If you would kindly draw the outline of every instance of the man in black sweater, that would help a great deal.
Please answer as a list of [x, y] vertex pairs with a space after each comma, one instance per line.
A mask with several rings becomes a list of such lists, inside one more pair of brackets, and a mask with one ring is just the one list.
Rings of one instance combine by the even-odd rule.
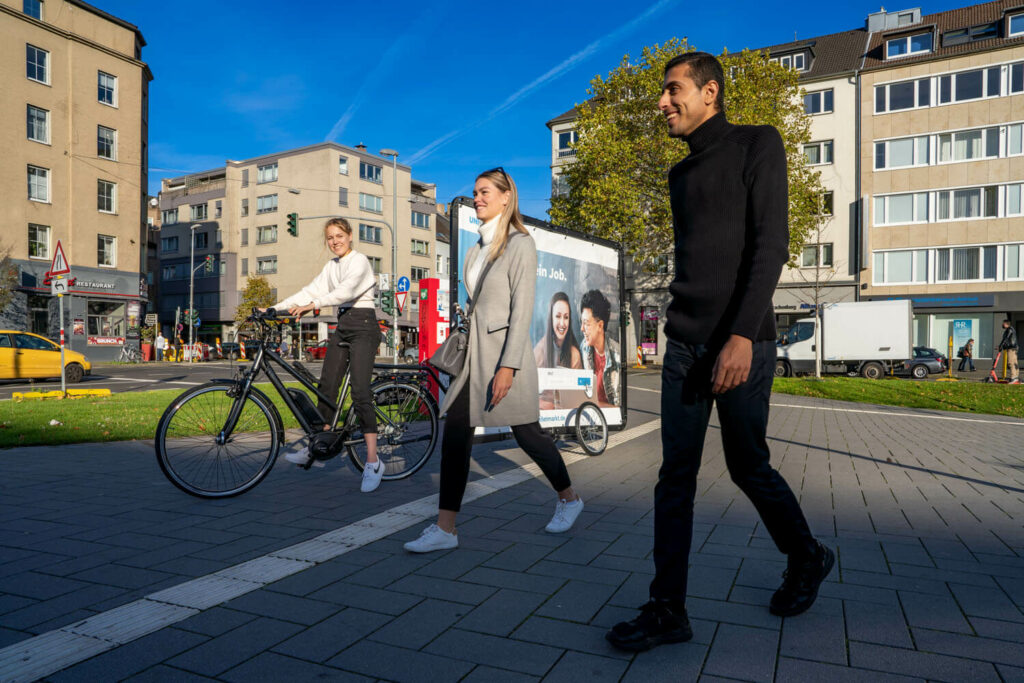
[[650, 599], [636, 619], [616, 625], [606, 636], [617, 647], [640, 651], [662, 643], [688, 641], [693, 634], [684, 608], [697, 476], [712, 404], [717, 404], [726, 462], [732, 479], [750, 499], [779, 550], [788, 556], [783, 584], [771, 598], [770, 612], [790, 617], [809, 609], [834, 563], [834, 554], [814, 539], [795, 496], [783, 478], [770, 466], [766, 432], [776, 353], [772, 296], [788, 254], [788, 200], [786, 154], [780, 134], [771, 126], [734, 126], [726, 120], [723, 105], [724, 77], [720, 63], [709, 53], [686, 53], [667, 62], [659, 108], [665, 116], [670, 136], [687, 141], [691, 153], [669, 172], [669, 189], [674, 222], [675, 272], [665, 330], [669, 338], [662, 377], [662, 433], [663, 461], [655, 491], [655, 577], [650, 586]]

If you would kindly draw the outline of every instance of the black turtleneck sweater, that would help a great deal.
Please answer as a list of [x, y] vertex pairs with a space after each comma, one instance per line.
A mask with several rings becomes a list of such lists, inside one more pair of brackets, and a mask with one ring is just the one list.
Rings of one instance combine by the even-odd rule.
[[776, 339], [772, 297], [788, 254], [788, 187], [785, 149], [780, 135], [772, 126], [739, 126], [730, 124], [720, 112], [683, 139], [690, 145], [690, 154], [669, 171], [669, 183], [675, 242], [675, 277], [669, 288], [673, 298], [667, 313], [666, 336], [681, 343], [721, 345], [734, 333], [755, 341]]

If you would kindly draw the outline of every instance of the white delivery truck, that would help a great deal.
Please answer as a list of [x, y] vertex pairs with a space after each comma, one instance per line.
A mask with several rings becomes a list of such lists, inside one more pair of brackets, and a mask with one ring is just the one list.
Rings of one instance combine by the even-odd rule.
[[890, 300], [886, 301], [869, 301], [828, 304], [821, 307], [822, 329], [817, 333], [815, 318], [800, 319], [780, 336], [775, 373], [777, 377], [814, 372], [816, 345], [821, 344], [821, 368], [823, 374], [857, 374], [868, 379], [877, 379], [913, 357], [912, 329], [913, 319], [911, 300]]

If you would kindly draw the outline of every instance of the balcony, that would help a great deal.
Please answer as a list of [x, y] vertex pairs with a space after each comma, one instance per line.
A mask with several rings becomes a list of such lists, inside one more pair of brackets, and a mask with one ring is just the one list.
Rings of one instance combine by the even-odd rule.
[[567, 149], [557, 149], [557, 156], [559, 159], [571, 157], [576, 157], [576, 150], [572, 148]]

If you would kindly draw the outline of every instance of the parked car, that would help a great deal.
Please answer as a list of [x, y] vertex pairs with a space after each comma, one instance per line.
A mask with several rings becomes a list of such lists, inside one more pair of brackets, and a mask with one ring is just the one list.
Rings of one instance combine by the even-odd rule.
[[947, 368], [947, 361], [944, 356], [933, 348], [916, 345], [913, 349], [913, 358], [907, 360], [898, 374], [908, 375], [915, 379], [925, 379], [930, 375], [944, 372]]
[[414, 365], [419, 363], [419, 351], [417, 347], [406, 347], [401, 353], [399, 357], [399, 362], [409, 365]]
[[[18, 331], [0, 330], [0, 379], [35, 379], [56, 378], [60, 377], [60, 346], [52, 341], [36, 334]], [[80, 382], [83, 377], [91, 373], [91, 362], [82, 354], [65, 348], [64, 355], [65, 381], [72, 383]]]
[[306, 361], [323, 360], [326, 354], [327, 346], [329, 340], [321, 340], [315, 345], [305, 347], [303, 355]]

